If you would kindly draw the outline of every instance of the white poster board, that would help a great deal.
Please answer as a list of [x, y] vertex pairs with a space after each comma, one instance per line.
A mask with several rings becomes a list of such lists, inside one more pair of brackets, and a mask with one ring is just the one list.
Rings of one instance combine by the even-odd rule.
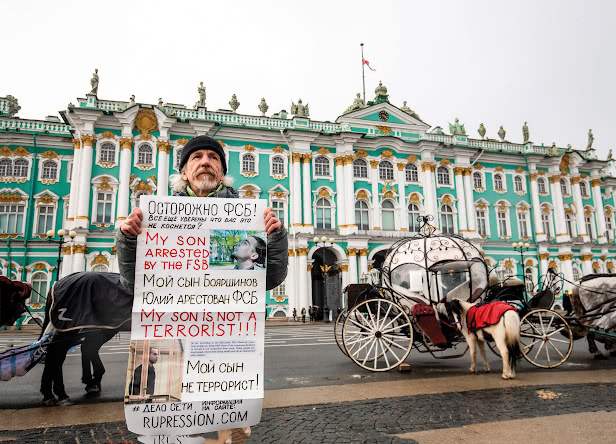
[[128, 429], [140, 435], [187, 435], [253, 425], [260, 421], [264, 389], [263, 374], [266, 270], [265, 249], [267, 238], [264, 227], [266, 200], [141, 196], [140, 207], [143, 212], [142, 234], [138, 235], [135, 274], [135, 295], [133, 307], [131, 341], [125, 397], [125, 412]]

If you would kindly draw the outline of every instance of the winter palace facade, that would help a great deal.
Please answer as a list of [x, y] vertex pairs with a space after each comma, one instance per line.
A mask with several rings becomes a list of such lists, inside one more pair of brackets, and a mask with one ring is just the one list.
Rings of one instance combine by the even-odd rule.
[[[587, 149], [547, 146], [530, 142], [526, 125], [522, 143], [507, 142], [502, 127], [498, 139], [486, 139], [483, 124], [477, 137], [471, 137], [457, 119], [447, 132], [424, 123], [412, 109], [390, 103], [386, 87], [378, 85], [375, 99], [366, 103], [358, 97], [334, 123], [310, 120], [308, 106], [299, 101], [286, 111], [266, 116], [268, 107], [264, 99], [253, 116], [238, 112], [239, 103], [234, 95], [227, 110], [210, 111], [205, 104], [205, 88], [200, 89], [200, 100], [192, 107], [168, 103], [148, 104], [98, 99], [95, 89], [55, 117], [41, 121], [16, 117], [17, 103], [11, 96], [0, 99], [0, 274], [32, 283], [40, 294], [31, 296], [31, 308], [41, 311], [45, 293], [57, 278], [78, 271], [117, 271], [113, 233], [144, 194], [169, 195], [169, 176], [177, 173], [178, 156], [188, 139], [205, 133], [217, 139], [225, 147], [230, 174], [241, 197], [266, 199], [289, 229], [289, 274], [285, 283], [267, 295], [268, 316], [291, 316], [292, 310], [315, 305], [332, 309], [344, 304], [341, 294], [346, 285], [365, 280], [373, 262], [394, 242], [417, 231], [417, 215], [433, 215], [433, 224], [444, 232], [457, 233], [480, 245], [490, 266], [502, 275], [526, 275], [529, 288], [552, 266], [570, 280], [595, 272], [613, 272], [616, 261], [615, 225], [616, 181], [611, 160], [597, 160], [591, 133]], [[514, 241], [531, 244], [522, 256], [511, 248]], [[60, 245], [59, 229], [67, 230]], [[49, 230], [56, 232], [52, 239], [45, 235]]]

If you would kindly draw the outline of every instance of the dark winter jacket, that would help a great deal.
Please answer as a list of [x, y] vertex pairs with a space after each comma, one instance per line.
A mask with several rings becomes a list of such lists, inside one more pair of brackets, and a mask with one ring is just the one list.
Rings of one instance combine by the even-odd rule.
[[[268, 234], [268, 239], [266, 259], [267, 263], [266, 282], [266, 290], [270, 290], [280, 285], [286, 278], [288, 266], [288, 244], [287, 231], [283, 225], [280, 229], [272, 233]], [[127, 238], [119, 228], [115, 235], [118, 262], [122, 285], [132, 293], [134, 288], [137, 237]], [[220, 198], [239, 198], [239, 194], [231, 187], [222, 186], [222, 188], [215, 192], [211, 197]], [[174, 196], [188, 196], [188, 193], [174, 193]]]

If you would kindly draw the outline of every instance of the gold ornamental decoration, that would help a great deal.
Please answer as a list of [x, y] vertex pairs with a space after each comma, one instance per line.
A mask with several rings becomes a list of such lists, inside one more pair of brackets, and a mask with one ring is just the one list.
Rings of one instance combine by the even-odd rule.
[[518, 209], [521, 212], [526, 212], [530, 209], [525, 205], [523, 204], [519, 206]]
[[294, 257], [295, 255], [295, 250], [293, 249], [289, 249], [288, 252], [288, 256], [290, 257]]
[[170, 152], [171, 148], [171, 146], [169, 142], [167, 141], [158, 141], [157, 144], [158, 150], [164, 152], [168, 154]]
[[5, 147], [0, 148], [0, 156], [4, 156], [7, 157], [11, 156], [13, 152], [12, 151], [8, 146], [3, 146]]
[[392, 132], [392, 128], [388, 126], [380, 125], [376, 125], [376, 127], [383, 135], [387, 136]]
[[580, 260], [584, 261], [588, 261], [592, 260], [592, 254], [582, 254], [584, 255], [580, 255]]
[[534, 265], [533, 261], [530, 259], [528, 259], [525, 264], [528, 267], [533, 267]]
[[303, 163], [310, 163], [312, 159], [312, 155], [308, 153], [302, 155], [301, 156]]
[[581, 179], [584, 179], [588, 177], [585, 173], [582, 173], [580, 176]]
[[367, 152], [363, 150], [359, 150], [355, 155], [360, 158], [363, 158], [368, 156], [368, 154]]
[[348, 272], [349, 266], [348, 264], [341, 264], [340, 266], [339, 264], [339, 269], [343, 272]]
[[[587, 207], [586, 207], [584, 211], [584, 215], [586, 216], [590, 216], [592, 215], [592, 211], [591, 208]], [[591, 234], [589, 233], [588, 233], [589, 235]]]
[[566, 152], [561, 159], [561, 161], [559, 167], [560, 170], [563, 175], [566, 175], [569, 168], [569, 156]]
[[530, 180], [532, 181], [536, 181], [537, 175], [537, 173], [531, 173], [530, 176]]
[[20, 202], [24, 199], [22, 195], [18, 193], [2, 193], [4, 194], [0, 194], [0, 202], [7, 203], [15, 203]]
[[117, 253], [117, 249], [115, 245], [114, 244], [111, 248], [111, 254], [115, 256]]
[[245, 145], [243, 149], [245, 150], [243, 151], [246, 151], [251, 152], [255, 150], [255, 146], [250, 144], [246, 144], [248, 145]]
[[449, 195], [445, 195], [442, 199], [442, 203], [447, 205], [451, 205], [453, 203], [451, 197]]
[[109, 131], [105, 131], [101, 133], [101, 137], [105, 139], [115, 139], [115, 134]]
[[514, 267], [512, 261], [508, 259], [504, 262], [503, 268], [504, 267], [506, 269], [512, 269]]
[[81, 139], [84, 146], [88, 146], [92, 147], [95, 141], [95, 137], [91, 135], [82, 135]]
[[135, 123], [135, 129], [140, 132], [142, 136], [147, 135], [152, 132], [158, 131], [158, 126], [157, 119], [153, 110], [151, 109], [140, 109], [136, 116]]
[[109, 183], [111, 179], [109, 177], [105, 176], [104, 175], [101, 179], [101, 183], [98, 185], [97, 190], [111, 190], [113, 189]]
[[561, 261], [569, 261], [573, 259], [573, 255], [571, 254], [562, 254], [558, 256]]
[[141, 191], [149, 193], [147, 194], [152, 194], [152, 187], [145, 181], [141, 180], [134, 189], [134, 192], [138, 192]]
[[110, 264], [109, 263], [105, 256], [101, 253], [100, 253], [92, 260], [91, 265], [92, 266], [99, 265], [99, 264], [108, 266]]
[[347, 255], [350, 256], [357, 256], [359, 250], [354, 248], [350, 248], [348, 249], [347, 250]]
[[130, 138], [121, 138], [120, 140], [120, 144], [122, 149], [130, 149], [132, 148], [133, 140]]
[[593, 178], [595, 179], [591, 179], [591, 187], [600, 186], [601, 180], [600, 178]]
[[482, 202], [481, 202], [475, 206], [477, 207], [475, 208], [481, 209], [485, 209], [487, 207], [486, 203]]
[[371, 168], [378, 168], [379, 162], [378, 160], [370, 160], [370, 164]]
[[330, 197], [330, 193], [329, 192], [326, 188], [322, 188], [319, 192], [318, 194], [318, 198], [328, 198]]
[[369, 254], [370, 250], [368, 249], [361, 249], [359, 250], [360, 256], [367, 256]]
[[32, 268], [37, 271], [41, 271], [46, 270], [46, 266], [45, 265], [41, 263], [38, 263]]
[[409, 199], [409, 202], [412, 203], [419, 203], [421, 202], [421, 198], [419, 194], [415, 192], [413, 193], [412, 193]]
[[302, 154], [298, 153], [292, 153], [292, 161], [293, 163], [298, 162], [300, 162], [302, 158]]
[[550, 214], [550, 209], [547, 205], [543, 205], [545, 206], [542, 206], [542, 211], [541, 209], [542, 214]]
[[73, 138], [71, 141], [73, 145], [74, 150], [76, 150], [80, 149], [81, 145], [80, 139], [78, 138]]
[[501, 166], [497, 166], [495, 169], [496, 172], [504, 172], [504, 168]]
[[317, 150], [317, 154], [318, 153], [322, 155], [326, 155], [331, 154], [331, 151], [323, 147], [321, 147]]
[[456, 176], [461, 175], [463, 175], [466, 169], [462, 167], [454, 167], [454, 173]]
[[345, 156], [337, 156], [339, 157], [335, 157], [335, 164], [338, 166], [343, 166], [346, 158]]
[[560, 175], [551, 175], [553, 176], [549, 176], [549, 182], [552, 184], [556, 184], [560, 183], [561, 177]]
[[523, 168], [521, 167], [517, 167], [515, 170], [516, 173], [520, 174], [524, 172]]
[[547, 175], [547, 171], [543, 170], [538, 170], [538, 174], [544, 176], [542, 175]]
[[415, 163], [419, 160], [417, 156], [413, 154], [407, 157], [407, 161], [410, 163]]
[[605, 214], [606, 216], [610, 216], [612, 215], [612, 211], [611, 208], [607, 207], [605, 210]]
[[383, 150], [381, 153], [381, 157], [388, 158], [394, 157], [393, 156], [393, 152], [389, 150]]
[[436, 168], [436, 164], [427, 161], [422, 163], [422, 172], [430, 171], [434, 172]]
[[392, 191], [390, 189], [383, 194], [383, 199], [390, 199], [394, 197], [394, 195]]
[[608, 270], [613, 270], [614, 268], [614, 264], [611, 262], [607, 262], [606, 266]]
[[443, 166], [447, 166], [451, 164], [451, 162], [446, 158], [442, 158], [439, 162], [440, 165]]
[[79, 244], [73, 246], [73, 253], [76, 254], [86, 254], [87, 252], [87, 246], [85, 245], [79, 245]]
[[398, 171], [404, 171], [404, 170], [406, 166], [406, 164], [401, 162], [399, 162], [398, 161], [397, 166]]
[[281, 199], [285, 197], [285, 193], [282, 191], [274, 191], [272, 195], [274, 198]]
[[473, 166], [474, 169], [479, 170], [483, 169], [483, 166], [479, 163], [475, 163]]
[[600, 270], [600, 268], [601, 268], [599, 263], [597, 262], [593, 262], [592, 267], [593, 270]]
[[58, 154], [56, 152], [50, 150], [43, 152], [41, 155], [42, 158], [53, 159], [54, 159], [58, 158]]
[[44, 204], [49, 204], [53, 202], [54, 200], [52, 196], [48, 194], [43, 194], [38, 200], [39, 203]]
[[573, 185], [579, 184], [581, 179], [580, 178], [579, 176], [572, 176], [570, 180]]
[[368, 196], [365, 190], [362, 190], [358, 191], [356, 198], [358, 200], [362, 199], [369, 200]]
[[549, 253], [542, 253], [539, 255], [540, 259], [541, 260], [547, 260], [549, 257]]
[[13, 155], [16, 156], [21, 157], [25, 157], [31, 154], [28, 150], [21, 146], [19, 146], [13, 151]]
[[555, 261], [553, 260], [551, 260], [548, 265], [548, 268], [557, 269], [557, 265]]
[[177, 141], [176, 141], [179, 146], [182, 146], [186, 144], [189, 140], [190, 139], [184, 138], [179, 138], [181, 139], [177, 139]]
[[278, 153], [282, 153], [286, 150], [284, 148], [279, 145], [278, 145], [273, 148], [274, 153], [275, 152]]
[[66, 255], [70, 255], [72, 252], [71, 247], [69, 246], [65, 246], [67, 247], [62, 247], [62, 254]]

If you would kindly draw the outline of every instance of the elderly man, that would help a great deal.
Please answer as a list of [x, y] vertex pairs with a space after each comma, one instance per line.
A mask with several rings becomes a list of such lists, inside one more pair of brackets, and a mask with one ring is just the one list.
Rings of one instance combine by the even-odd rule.
[[[232, 188], [226, 178], [227, 168], [225, 156], [223, 149], [217, 141], [207, 136], [199, 136], [190, 140], [183, 148], [179, 166], [181, 173], [173, 182], [171, 186], [174, 196], [210, 197], [221, 198], [239, 198], [239, 194]], [[286, 230], [271, 208], [266, 208], [264, 213], [265, 229], [268, 237], [267, 258], [266, 289], [270, 290], [281, 284], [286, 278], [288, 258], [288, 243]], [[132, 292], [134, 288], [136, 245], [136, 236], [141, 233], [141, 223], [144, 215], [139, 208], [135, 207], [116, 233], [116, 246], [122, 284]]]

